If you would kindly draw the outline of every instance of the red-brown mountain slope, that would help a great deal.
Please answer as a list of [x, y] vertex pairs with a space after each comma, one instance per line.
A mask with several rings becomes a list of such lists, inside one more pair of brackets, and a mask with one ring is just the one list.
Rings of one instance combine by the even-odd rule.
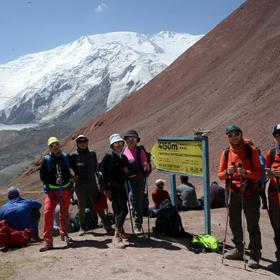
[[[263, 150], [274, 144], [271, 134], [272, 126], [280, 121], [279, 107], [280, 101], [280, 0], [248, 0], [202, 39], [177, 59], [174, 63], [135, 94], [129, 97], [111, 110], [94, 119], [90, 120], [79, 129], [64, 139], [65, 146], [63, 150], [70, 151], [74, 149], [73, 137], [81, 133], [88, 135], [100, 159], [108, 148], [107, 139], [111, 133], [123, 132], [129, 128], [133, 128], [139, 131], [143, 143], [150, 147], [157, 137], [185, 137], [192, 136], [192, 131], [197, 128], [211, 129], [212, 133], [209, 138], [210, 142], [210, 169], [212, 178], [215, 179], [218, 160], [221, 151], [227, 144], [224, 132], [226, 125], [233, 122], [241, 126], [245, 135], [250, 136], [259, 147]], [[36, 168], [36, 162], [15, 180], [25, 185], [38, 184], [38, 174], [33, 172]]]

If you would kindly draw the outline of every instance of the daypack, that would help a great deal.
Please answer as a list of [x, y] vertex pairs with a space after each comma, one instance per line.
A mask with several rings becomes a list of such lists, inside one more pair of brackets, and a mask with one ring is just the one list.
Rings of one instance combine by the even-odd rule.
[[160, 207], [157, 213], [157, 215], [155, 223], [155, 228], [154, 230], [156, 234], [162, 234], [167, 236], [176, 237], [180, 237], [185, 236], [185, 231], [182, 224], [181, 218], [177, 210], [171, 203], [168, 199], [165, 199], [160, 205]]
[[207, 252], [218, 252], [219, 248], [219, 244], [217, 239], [214, 236], [206, 234], [201, 234], [199, 235], [194, 235], [192, 240], [189, 244], [188, 246], [189, 250], [190, 250], [196, 253]]
[[14, 228], [9, 225], [7, 221], [1, 219], [0, 224], [0, 247], [10, 248], [27, 246], [27, 244], [31, 241], [32, 237], [34, 240], [38, 241], [38, 238], [36, 237], [31, 229], [19, 230]]
[[275, 160], [276, 150], [276, 148], [274, 148], [270, 150], [270, 168], [271, 166], [274, 162], [280, 162], [277, 160]]
[[148, 165], [149, 165], [149, 171], [146, 171], [142, 170], [143, 174], [144, 172], [145, 177], [148, 177], [152, 171], [151, 157], [151, 153], [147, 152], [144, 146], [142, 145], [138, 146], [137, 147], [136, 159], [140, 162], [140, 164], [142, 168], [141, 159], [141, 150], [143, 150], [146, 156]]

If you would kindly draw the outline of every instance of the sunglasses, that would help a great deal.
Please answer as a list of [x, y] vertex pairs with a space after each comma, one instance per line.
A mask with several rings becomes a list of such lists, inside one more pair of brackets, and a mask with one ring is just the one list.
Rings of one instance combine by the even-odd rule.
[[126, 137], [126, 140], [137, 140], [137, 137], [129, 136], [130, 137]]
[[78, 143], [80, 144], [84, 143], [88, 143], [88, 140], [79, 140]]
[[242, 134], [239, 132], [233, 132], [228, 134], [228, 138], [230, 138], [234, 136], [239, 136]]
[[278, 132], [272, 135], [275, 137], [279, 137], [280, 136], [280, 132]]
[[53, 143], [48, 146], [51, 148], [52, 148], [56, 146], [57, 147], [61, 146], [60, 145], [59, 143]]

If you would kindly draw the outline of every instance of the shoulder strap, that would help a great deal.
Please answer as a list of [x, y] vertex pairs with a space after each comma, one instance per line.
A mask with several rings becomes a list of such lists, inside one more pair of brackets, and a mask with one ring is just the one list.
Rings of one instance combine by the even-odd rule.
[[229, 153], [230, 147], [229, 146], [225, 149], [224, 153], [226, 164], [226, 170], [228, 166], [228, 164]]
[[274, 148], [270, 150], [270, 168], [273, 163], [275, 159], [276, 152], [276, 148]]
[[252, 166], [253, 166], [252, 153], [252, 147], [247, 143], [245, 143], [245, 146], [244, 146], [247, 158], [249, 159]]

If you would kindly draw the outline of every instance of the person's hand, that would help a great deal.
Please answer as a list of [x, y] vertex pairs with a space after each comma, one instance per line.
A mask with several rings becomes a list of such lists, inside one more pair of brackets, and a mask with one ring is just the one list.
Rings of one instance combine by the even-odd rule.
[[235, 166], [234, 165], [230, 165], [227, 170], [227, 173], [228, 175], [232, 175], [234, 172]]
[[62, 184], [62, 178], [60, 177], [59, 176], [56, 180], [56, 184], [58, 185]]
[[150, 172], [150, 166], [146, 161], [143, 165], [143, 168], [145, 172]]
[[104, 192], [106, 196], [109, 200], [113, 200], [112, 199], [111, 191], [109, 190], [105, 190], [105, 192]]
[[237, 170], [238, 175], [245, 177], [247, 176], [246, 170], [242, 167], [238, 167]]
[[270, 179], [274, 176], [273, 175], [270, 168], [265, 168], [265, 176]]
[[79, 176], [78, 175], [74, 175], [72, 178], [73, 182], [75, 183], [79, 178]]
[[125, 173], [129, 173], [129, 171], [128, 166], [127, 168], [126, 166], [122, 168], [123, 172]]
[[280, 177], [280, 169], [276, 168], [278, 169], [271, 169], [271, 174], [275, 177]]

